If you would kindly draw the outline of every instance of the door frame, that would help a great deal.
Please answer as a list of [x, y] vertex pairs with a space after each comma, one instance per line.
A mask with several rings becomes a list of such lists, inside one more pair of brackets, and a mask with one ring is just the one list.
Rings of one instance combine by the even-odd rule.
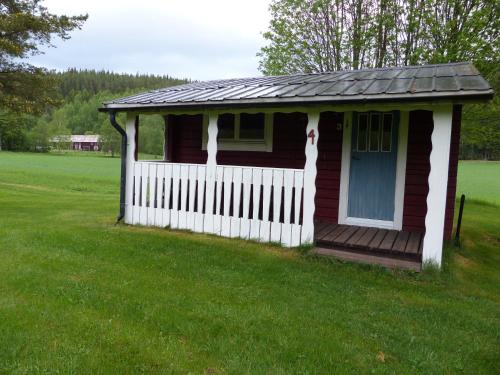
[[[408, 135], [409, 111], [400, 109], [400, 121], [399, 125], [397, 158], [396, 169], [395, 204], [394, 221], [388, 221], [362, 218], [348, 217], [348, 205], [349, 187], [351, 152], [351, 146], [353, 115], [353, 111], [344, 112], [343, 134], [341, 166], [338, 220], [339, 224], [353, 225], [398, 230], [402, 230], [406, 168]], [[360, 112], [365, 112], [365, 110], [360, 110]]]

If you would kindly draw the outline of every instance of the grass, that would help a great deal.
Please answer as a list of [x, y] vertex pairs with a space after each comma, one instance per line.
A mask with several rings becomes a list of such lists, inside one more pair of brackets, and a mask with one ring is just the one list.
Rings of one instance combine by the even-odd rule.
[[466, 199], [471, 199], [486, 202], [493, 203], [500, 206], [500, 162], [472, 161], [463, 161], [460, 163], [459, 174], [459, 181], [457, 193], [458, 198], [462, 194], [466, 194]]
[[[445, 373], [494, 374], [500, 372], [498, 353], [500, 338], [499, 310], [500, 221], [498, 205], [468, 202], [464, 220], [462, 249], [447, 247], [443, 272], [415, 274], [321, 259], [272, 246], [209, 236], [113, 224], [117, 212], [119, 160], [109, 158], [19, 154], [1, 152], [0, 160], [0, 373], [211, 373], [263, 373], [268, 374], [323, 373], [441, 374]], [[468, 182], [461, 165], [459, 191]], [[482, 192], [470, 191], [483, 200]], [[491, 169], [498, 174], [499, 164]]]

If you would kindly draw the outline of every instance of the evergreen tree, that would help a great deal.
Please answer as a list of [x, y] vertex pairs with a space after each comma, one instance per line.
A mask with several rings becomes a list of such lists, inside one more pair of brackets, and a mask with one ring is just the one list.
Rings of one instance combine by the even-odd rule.
[[88, 16], [59, 16], [49, 13], [47, 9], [40, 4], [41, 0], [1, 0], [0, 5], [0, 108], [13, 112], [34, 113], [41, 113], [47, 106], [55, 103], [54, 86], [54, 80], [47, 77], [45, 69], [28, 64], [24, 60], [33, 55], [40, 53], [40, 47], [44, 45], [50, 45], [51, 39], [55, 36], [65, 39], [69, 39], [69, 32], [81, 26]]

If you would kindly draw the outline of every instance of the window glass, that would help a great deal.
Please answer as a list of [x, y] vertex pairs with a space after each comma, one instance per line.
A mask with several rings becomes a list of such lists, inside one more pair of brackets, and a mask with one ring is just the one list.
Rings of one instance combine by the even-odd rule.
[[265, 115], [262, 113], [252, 114], [242, 113], [240, 116], [240, 127], [239, 138], [243, 140], [264, 140], [265, 119]]
[[392, 118], [392, 114], [384, 114], [383, 121], [383, 126], [381, 140], [381, 150], [385, 152], [390, 152], [391, 150], [392, 138], [392, 124], [393, 120]]
[[234, 140], [235, 136], [235, 114], [221, 114], [218, 118], [217, 125], [218, 123], [218, 139]]
[[367, 147], [367, 134], [368, 122], [368, 118], [367, 114], [360, 114], [358, 120], [358, 132], [357, 147], [357, 151], [366, 151]]
[[380, 125], [380, 114], [374, 112], [371, 116], [370, 126], [369, 145], [369, 151], [379, 151]]

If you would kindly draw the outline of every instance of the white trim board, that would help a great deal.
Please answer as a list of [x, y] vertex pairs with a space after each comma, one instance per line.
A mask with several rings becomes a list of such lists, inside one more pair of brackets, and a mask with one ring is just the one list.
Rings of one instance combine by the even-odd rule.
[[352, 112], [344, 112], [344, 120], [341, 165], [338, 220], [339, 224], [364, 226], [400, 230], [402, 229], [402, 223], [404, 203], [404, 195], [406, 171], [409, 113], [409, 110], [401, 110], [400, 115], [396, 171], [395, 204], [394, 221], [388, 221], [348, 217], [348, 206], [349, 184], [350, 169], [353, 114]]

